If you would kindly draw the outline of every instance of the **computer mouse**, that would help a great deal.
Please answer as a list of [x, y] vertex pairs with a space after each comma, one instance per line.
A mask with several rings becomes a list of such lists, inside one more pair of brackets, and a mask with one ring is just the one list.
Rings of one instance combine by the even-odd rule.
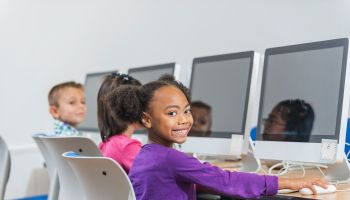
[[[317, 185], [314, 185], [315, 191], [316, 189], [317, 194], [325, 194], [332, 193], [336, 192], [336, 187], [333, 185], [328, 185], [326, 189], [321, 187]], [[313, 195], [313, 193], [311, 189], [307, 188], [303, 188], [298, 191], [303, 195]]]

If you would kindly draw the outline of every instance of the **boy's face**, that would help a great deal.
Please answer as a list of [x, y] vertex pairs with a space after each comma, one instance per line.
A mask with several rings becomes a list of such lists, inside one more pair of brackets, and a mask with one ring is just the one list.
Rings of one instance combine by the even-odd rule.
[[155, 91], [152, 100], [149, 105], [149, 111], [144, 113], [142, 121], [145, 126], [149, 131], [149, 139], [153, 142], [167, 146], [171, 147], [173, 143], [177, 143], [181, 144], [185, 141], [193, 123], [193, 119], [190, 110], [190, 105], [185, 96], [179, 89], [173, 86], [165, 86]]
[[85, 103], [84, 91], [82, 89], [74, 88], [65, 88], [58, 92], [59, 93], [57, 103], [58, 101], [58, 106], [50, 106], [50, 112], [52, 116], [56, 119], [58, 119], [75, 127], [85, 119], [86, 111], [87, 109]]
[[264, 133], [267, 134], [283, 134], [283, 133], [285, 130], [286, 121], [282, 119], [281, 112], [280, 112], [275, 109], [273, 109], [264, 123]]

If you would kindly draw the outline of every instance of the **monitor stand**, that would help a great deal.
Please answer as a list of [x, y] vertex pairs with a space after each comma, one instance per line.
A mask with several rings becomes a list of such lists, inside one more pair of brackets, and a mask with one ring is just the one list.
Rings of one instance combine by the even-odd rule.
[[248, 153], [245, 155], [241, 155], [241, 164], [240, 171], [245, 172], [258, 172], [261, 166], [261, 163], [259, 159], [254, 156], [254, 146], [251, 139], [250, 140], [248, 149]]
[[350, 178], [350, 166], [346, 156], [344, 152], [343, 153], [343, 159], [333, 164], [327, 165], [328, 166], [326, 174], [326, 179], [329, 181], [339, 181], [337, 182], [348, 181]]

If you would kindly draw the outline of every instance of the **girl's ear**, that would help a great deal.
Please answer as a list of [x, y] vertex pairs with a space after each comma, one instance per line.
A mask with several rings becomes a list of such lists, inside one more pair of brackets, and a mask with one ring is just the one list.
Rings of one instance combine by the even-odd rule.
[[50, 114], [51, 114], [54, 119], [58, 119], [59, 118], [59, 114], [58, 110], [56, 106], [50, 106], [49, 109]]
[[141, 121], [144, 127], [146, 128], [150, 128], [152, 127], [151, 118], [150, 120], [150, 115], [148, 113], [144, 112], [143, 111]]

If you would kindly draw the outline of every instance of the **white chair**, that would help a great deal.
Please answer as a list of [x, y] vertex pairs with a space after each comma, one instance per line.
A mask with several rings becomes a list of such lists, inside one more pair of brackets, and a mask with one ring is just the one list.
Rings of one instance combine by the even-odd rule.
[[6, 186], [9, 178], [10, 173], [11, 163], [10, 153], [8, 148], [5, 142], [0, 135], [0, 200], [2, 200], [4, 199]]
[[69, 163], [83, 188], [84, 193], [87, 200], [94, 200], [98, 199], [105, 200], [136, 200], [134, 191], [131, 183], [127, 175], [121, 166], [111, 158], [103, 157], [92, 157], [82, 156], [73, 152], [67, 152], [62, 155], [64, 156]]
[[37, 145], [43, 156], [48, 170], [50, 181], [49, 191], [48, 196], [48, 200], [56, 200], [58, 199], [59, 187], [59, 182], [58, 178], [56, 165], [55, 165], [53, 157], [51, 157], [46, 147], [41, 138], [41, 136], [47, 136], [47, 135], [43, 133], [38, 133], [40, 134], [34, 134], [32, 137], [35, 142]]
[[58, 175], [60, 188], [59, 191], [59, 200], [75, 200], [84, 199], [84, 195], [81, 187], [74, 173], [66, 160], [62, 156], [63, 152], [72, 151], [78, 152], [83, 155], [90, 156], [102, 156], [99, 150], [94, 142], [88, 138], [84, 137], [74, 136], [63, 136], [65, 137], [57, 136], [39, 136], [46, 147], [57, 168]]

